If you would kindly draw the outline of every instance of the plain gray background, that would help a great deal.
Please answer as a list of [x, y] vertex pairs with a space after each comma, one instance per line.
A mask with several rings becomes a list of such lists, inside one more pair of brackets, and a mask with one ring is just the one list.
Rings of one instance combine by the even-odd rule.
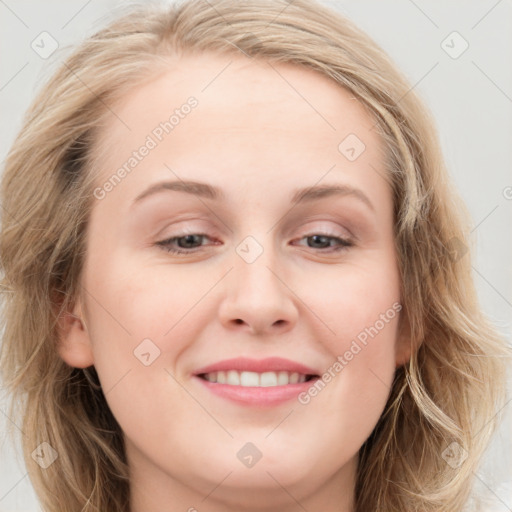
[[[483, 309], [510, 342], [512, 338], [512, 240], [511, 232], [512, 204], [512, 0], [435, 1], [419, 0], [324, 0], [325, 4], [332, 6], [353, 20], [389, 53], [434, 114], [447, 163], [460, 193], [469, 206], [474, 228], [472, 233], [475, 256], [473, 274]], [[31, 1], [0, 0], [0, 134], [0, 159], [2, 163], [21, 124], [23, 115], [43, 79], [49, 75], [67, 45], [74, 45], [103, 25], [118, 5], [128, 3], [112, 0], [61, 0]], [[476, 475], [474, 492], [484, 495], [488, 504], [483, 508], [487, 512], [512, 512], [512, 402], [505, 407], [505, 420]], [[0, 512], [34, 512], [39, 510], [20, 452], [3, 441], [6, 418], [4, 403], [0, 403]], [[59, 50], [47, 59], [42, 59], [30, 45], [43, 31], [49, 32], [59, 45]]]

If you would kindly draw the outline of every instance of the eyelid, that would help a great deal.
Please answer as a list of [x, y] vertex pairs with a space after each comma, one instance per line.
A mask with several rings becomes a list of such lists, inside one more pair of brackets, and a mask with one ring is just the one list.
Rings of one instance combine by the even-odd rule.
[[[181, 219], [176, 222], [167, 224], [155, 234], [155, 238], [166, 239], [182, 236], [186, 236], [188, 234], [207, 234], [213, 231], [219, 231], [215, 223], [212, 227], [212, 222], [205, 219], [192, 218], [194, 219]], [[166, 231], [171, 233], [169, 235], [165, 235]]]
[[[357, 241], [359, 239], [348, 228], [340, 226], [339, 223], [337, 228], [332, 228], [332, 226], [323, 224], [325, 225], [317, 225], [301, 228], [299, 239], [309, 235], [318, 234]], [[186, 220], [178, 223], [178, 225], [171, 234], [165, 236], [161, 235], [156, 235], [156, 238], [160, 238], [162, 240], [167, 240], [173, 238], [179, 238], [188, 235], [203, 235], [209, 237], [210, 239], [216, 236], [215, 233], [219, 231], [216, 226], [210, 229], [195, 225], [192, 226], [188, 224], [183, 227], [178, 227], [183, 222], [191, 222]], [[291, 229], [287, 229], [284, 237], [292, 236]], [[311, 219], [310, 222], [322, 222]], [[164, 231], [170, 226], [168, 226], [160, 231]], [[333, 221], [327, 221], [332, 223]]]
[[[329, 236], [353, 240], [358, 240], [351, 230], [335, 221], [316, 221], [312, 218], [310, 222], [315, 224], [302, 227], [300, 231], [301, 233], [305, 233], [301, 236], [306, 236], [309, 234], [317, 234], [317, 232]], [[331, 226], [335, 222], [336, 227]]]
[[286, 235], [290, 235], [296, 232], [297, 228], [297, 224], [300, 224], [299, 229], [309, 231], [318, 229], [328, 231], [336, 230], [336, 236], [344, 236], [353, 238], [355, 240], [358, 238], [355, 232], [359, 226], [365, 226], [361, 223], [364, 218], [361, 220], [352, 213], [348, 214], [337, 212], [333, 213], [333, 209], [329, 208], [316, 213], [307, 214], [300, 216], [293, 215], [285, 224], [284, 231]]

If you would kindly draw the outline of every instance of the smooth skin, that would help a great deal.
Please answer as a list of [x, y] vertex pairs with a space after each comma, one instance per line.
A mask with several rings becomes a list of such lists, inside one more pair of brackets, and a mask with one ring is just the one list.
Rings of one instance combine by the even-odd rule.
[[[95, 365], [108, 403], [124, 433], [131, 474], [131, 512], [166, 511], [228, 512], [321, 510], [325, 512], [353, 512], [358, 451], [383, 413], [396, 368], [410, 357], [407, 323], [399, 327], [399, 313], [306, 405], [294, 399], [273, 407], [248, 406], [214, 395], [192, 374], [202, 366], [239, 356], [256, 359], [277, 356], [308, 365], [322, 373], [350, 348], [353, 339], [401, 300], [399, 272], [393, 234], [393, 206], [390, 186], [385, 179], [383, 147], [371, 117], [352, 95], [319, 73], [289, 64], [272, 64], [235, 55], [225, 56], [205, 54], [169, 59], [169, 70], [126, 94], [113, 108], [115, 114], [101, 130], [96, 149], [99, 187], [108, 180], [163, 120], [193, 96], [199, 103], [127, 176], [102, 199], [95, 199], [88, 229], [87, 252], [81, 284], [87, 292], [63, 320], [59, 356], [74, 368]], [[154, 184], [163, 181], [194, 181], [220, 188], [224, 197], [218, 200], [169, 189], [134, 200]], [[359, 193], [329, 195], [292, 204], [294, 190], [320, 185], [340, 185], [357, 189]], [[352, 162], [338, 148], [347, 135], [356, 134], [366, 149]], [[263, 251], [251, 264], [241, 257], [237, 247], [250, 235]], [[251, 469], [242, 464], [236, 454], [249, 441], [263, 454]], [[133, 353], [148, 338], [161, 353], [146, 367]], [[167, 246], [188, 252], [174, 255], [156, 242], [182, 236]]]

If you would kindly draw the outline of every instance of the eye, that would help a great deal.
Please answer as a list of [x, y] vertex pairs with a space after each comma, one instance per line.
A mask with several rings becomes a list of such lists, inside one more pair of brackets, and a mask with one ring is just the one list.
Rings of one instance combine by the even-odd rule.
[[199, 247], [201, 247], [200, 241], [204, 238], [209, 238], [206, 234], [195, 233], [193, 234], [186, 234], [179, 236], [174, 237], [161, 241], [157, 242], [156, 245], [160, 246], [166, 251], [173, 254], [188, 254], [194, 252], [197, 247], [199, 242]]
[[[329, 234], [316, 233], [304, 237], [300, 240], [305, 240], [309, 243], [313, 244], [312, 248], [321, 250], [321, 252], [337, 252], [343, 250], [348, 247], [353, 246], [353, 241], [339, 237]], [[321, 249], [331, 248], [331, 251], [325, 251]], [[334, 246], [330, 243], [335, 242]]]
[[[200, 233], [185, 234], [160, 241], [155, 244], [172, 254], [191, 254], [195, 252], [199, 249], [204, 246], [201, 242], [204, 238], [211, 239], [208, 235]], [[343, 238], [328, 234], [316, 233], [301, 238], [300, 240], [306, 240], [308, 244], [312, 244], [311, 248], [316, 249], [322, 252], [339, 252], [353, 245], [352, 241]], [[330, 249], [328, 251], [323, 249]]]

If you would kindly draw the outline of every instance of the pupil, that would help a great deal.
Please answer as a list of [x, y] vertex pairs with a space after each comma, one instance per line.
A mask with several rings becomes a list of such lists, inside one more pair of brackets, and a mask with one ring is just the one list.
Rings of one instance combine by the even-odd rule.
[[313, 239], [313, 243], [318, 243], [322, 244], [322, 238], [323, 240], [323, 244], [324, 242], [325, 244], [327, 236], [326, 238], [324, 235], [313, 235], [311, 238]]
[[194, 242], [194, 238], [198, 236], [196, 235], [187, 235], [183, 237], [182, 236], [181, 240], [184, 240], [184, 244], [178, 244], [181, 246], [185, 245], [186, 248], [190, 242], [192, 245]]

